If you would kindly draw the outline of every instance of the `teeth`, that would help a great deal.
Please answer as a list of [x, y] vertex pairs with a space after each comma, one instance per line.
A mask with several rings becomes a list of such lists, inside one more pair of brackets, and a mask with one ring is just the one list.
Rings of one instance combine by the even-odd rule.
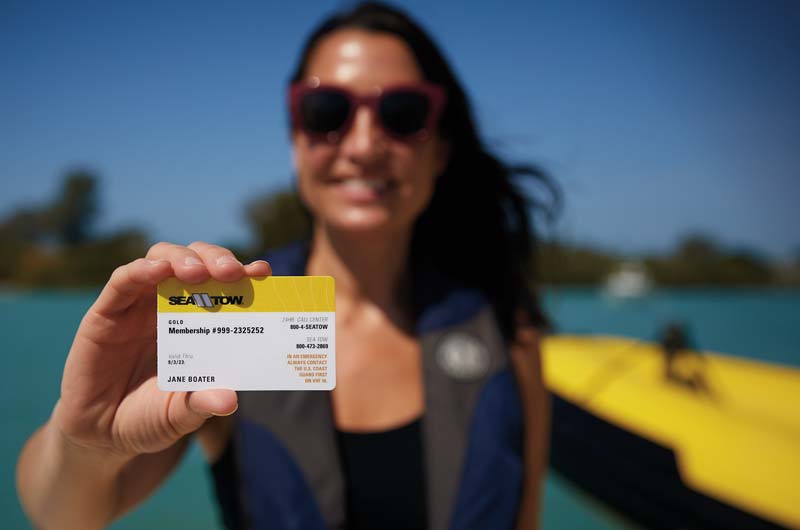
[[356, 178], [352, 179], [348, 179], [342, 182], [344, 186], [355, 189], [360, 189], [367, 188], [378, 191], [383, 191], [389, 188], [389, 184], [387, 181], [379, 179], [363, 179]]

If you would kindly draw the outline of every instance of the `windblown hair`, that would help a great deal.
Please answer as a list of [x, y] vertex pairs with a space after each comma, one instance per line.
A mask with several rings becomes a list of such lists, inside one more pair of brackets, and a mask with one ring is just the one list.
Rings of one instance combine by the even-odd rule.
[[[558, 206], [560, 193], [543, 169], [533, 165], [509, 165], [490, 153], [479, 136], [468, 98], [448, 63], [433, 41], [422, 28], [401, 11], [381, 3], [366, 2], [324, 20], [310, 35], [303, 48], [298, 65], [289, 82], [301, 80], [315, 46], [324, 36], [340, 29], [353, 28], [390, 34], [403, 40], [410, 48], [425, 78], [444, 87], [447, 95], [447, 102], [439, 123], [439, 132], [450, 145], [449, 163], [438, 179], [432, 200], [415, 224], [409, 256], [412, 279], [424, 264], [458, 280], [461, 284], [477, 288], [490, 300], [505, 338], [510, 339], [516, 330], [518, 310], [523, 310], [534, 325], [540, 328], [550, 327], [535, 291], [535, 254], [538, 238], [533, 222], [537, 219], [553, 219]], [[544, 195], [544, 200], [536, 200], [526, 196], [519, 187], [518, 177], [528, 177]]]

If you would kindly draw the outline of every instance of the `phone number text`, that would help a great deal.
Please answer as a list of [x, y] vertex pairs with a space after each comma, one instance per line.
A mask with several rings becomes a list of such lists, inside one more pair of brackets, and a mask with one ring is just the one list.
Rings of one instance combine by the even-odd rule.
[[262, 326], [235, 326], [231, 327], [212, 327], [212, 334], [263, 334], [265, 328]]

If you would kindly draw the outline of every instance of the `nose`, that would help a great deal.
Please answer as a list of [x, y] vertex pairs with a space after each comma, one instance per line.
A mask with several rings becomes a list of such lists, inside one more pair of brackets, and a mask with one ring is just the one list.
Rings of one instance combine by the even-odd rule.
[[356, 109], [351, 126], [340, 142], [340, 150], [341, 154], [359, 165], [373, 165], [382, 161], [387, 151], [387, 138], [377, 122], [377, 118], [369, 107], [361, 105]]

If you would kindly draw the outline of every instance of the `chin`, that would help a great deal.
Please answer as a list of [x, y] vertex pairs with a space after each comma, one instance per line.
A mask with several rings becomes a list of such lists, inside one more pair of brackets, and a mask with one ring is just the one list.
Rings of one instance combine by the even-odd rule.
[[328, 217], [324, 222], [329, 226], [335, 230], [349, 233], [358, 234], [395, 233], [399, 230], [410, 229], [411, 223], [406, 223], [402, 221], [395, 215], [381, 209], [356, 209], [345, 212], [339, 212], [338, 215]]

